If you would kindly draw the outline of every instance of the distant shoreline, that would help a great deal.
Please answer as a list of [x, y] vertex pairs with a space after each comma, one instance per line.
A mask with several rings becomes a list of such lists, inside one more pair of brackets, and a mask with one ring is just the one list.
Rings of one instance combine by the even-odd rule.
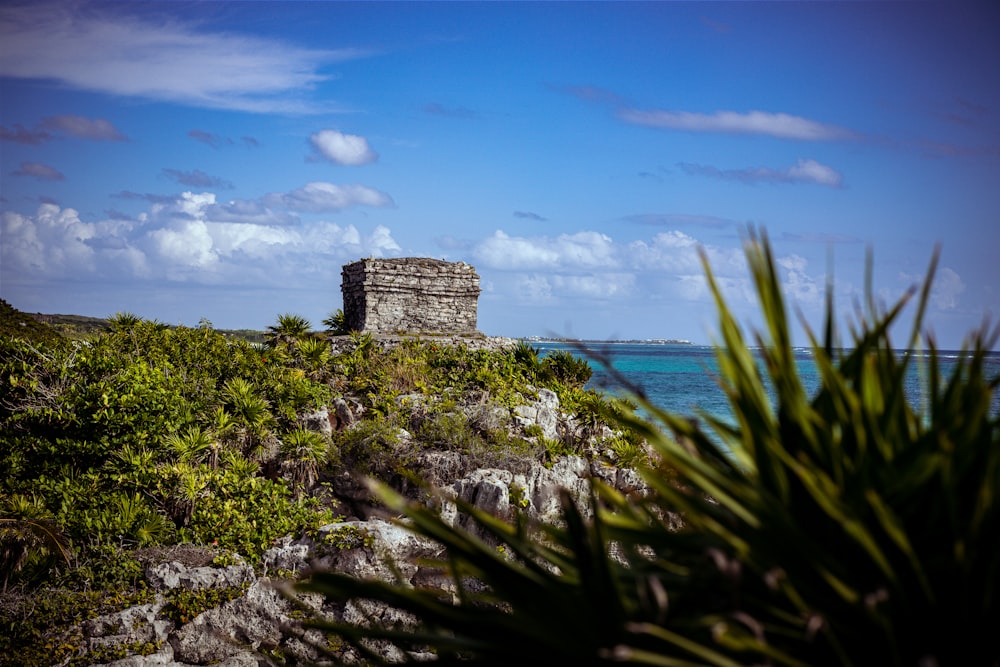
[[653, 345], [684, 345], [693, 346], [698, 345], [691, 341], [683, 339], [615, 339], [611, 340], [599, 339], [556, 338], [532, 336], [533, 337], [521, 337], [518, 339], [532, 343], [563, 343], [592, 345], [597, 344], [630, 344]]

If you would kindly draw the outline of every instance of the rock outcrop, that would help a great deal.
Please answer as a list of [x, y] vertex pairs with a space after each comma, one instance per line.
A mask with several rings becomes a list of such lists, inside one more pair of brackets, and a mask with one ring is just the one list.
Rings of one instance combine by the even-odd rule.
[[[235, 555], [228, 555], [223, 566], [193, 547], [167, 549], [148, 562], [144, 577], [155, 594], [152, 602], [84, 622], [80, 629], [88, 652], [107, 647], [144, 647], [147, 655], [134, 655], [107, 664], [117, 667], [186, 667], [211, 664], [238, 667], [270, 664], [268, 656], [282, 656], [296, 662], [322, 664], [322, 654], [315, 648], [326, 640], [319, 632], [303, 628], [301, 618], [313, 612], [336, 621], [359, 622], [375, 617], [411, 622], [392, 609], [350, 604], [327, 607], [319, 596], [299, 596], [293, 603], [286, 590], [295, 578], [314, 569], [326, 569], [365, 579], [381, 579], [449, 591], [450, 582], [426, 563], [443, 557], [440, 546], [366, 510], [309, 535], [287, 536], [264, 553], [256, 569]], [[644, 493], [646, 487], [635, 471], [616, 468], [577, 456], [563, 456], [546, 465], [529, 459], [505, 466], [503, 461], [472, 468], [467, 455], [457, 451], [413, 448], [418, 452], [407, 467], [429, 486], [401, 483], [400, 492], [432, 501], [445, 520], [488, 539], [459, 507], [464, 503], [504, 519], [520, 511], [537, 522], [554, 522], [560, 518], [563, 489], [567, 491], [585, 513], [589, 511], [589, 483], [594, 476], [626, 493]], [[511, 436], [560, 440], [579, 432], [574, 417], [561, 410], [557, 394], [546, 389], [535, 389], [514, 408], [498, 406], [485, 395], [468, 395], [454, 407], [474, 429], [507, 430]], [[358, 406], [340, 398], [334, 405], [299, 417], [302, 427], [325, 433], [352, 427], [359, 418]], [[326, 482], [345, 499], [352, 494], [358, 503], [368, 502], [370, 492], [359, 480], [347, 475]], [[398, 404], [410, 410], [414, 422], [426, 416], [431, 398], [415, 395], [398, 397]], [[190, 618], [175, 613], [181, 593], [213, 601]]]
[[[258, 572], [238, 558], [227, 567], [189, 566], [173, 560], [148, 566], [145, 577], [156, 593], [156, 601], [84, 622], [82, 630], [88, 650], [111, 644], [128, 645], [150, 643], [159, 646], [151, 655], [131, 656], [108, 664], [117, 667], [188, 667], [194, 665], [259, 666], [268, 654], [289, 656], [304, 662], [317, 662], [321, 656], [314, 646], [323, 639], [319, 633], [302, 628], [300, 607], [338, 621], [359, 622], [374, 615], [399, 614], [395, 610], [371, 607], [359, 608], [355, 602], [342, 607], [325, 607], [319, 596], [296, 596], [297, 605], [283, 592], [294, 576], [315, 569], [336, 571], [364, 579], [378, 579], [449, 591], [450, 582], [423, 563], [443, 557], [440, 546], [407, 530], [404, 526], [379, 519], [348, 521], [326, 525], [313, 536], [287, 537], [263, 554]], [[564, 457], [549, 468], [537, 464], [524, 474], [496, 468], [475, 470], [442, 489], [441, 517], [475, 532], [475, 525], [459, 512], [454, 500], [460, 500], [499, 516], [509, 516], [518, 508], [538, 521], [555, 520], [559, 514], [561, 488], [583, 501], [592, 471], [589, 462], [579, 457]], [[178, 590], [193, 591], [242, 589], [239, 595], [179, 625], [165, 618], [168, 605]], [[595, 471], [625, 490], [641, 488], [640, 478], [629, 471]], [[431, 465], [440, 470], [443, 462], [426, 460], [417, 465]]]

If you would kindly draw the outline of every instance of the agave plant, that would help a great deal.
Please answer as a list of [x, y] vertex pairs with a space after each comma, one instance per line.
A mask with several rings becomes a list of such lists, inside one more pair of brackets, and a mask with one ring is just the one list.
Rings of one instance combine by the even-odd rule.
[[[589, 503], [565, 498], [561, 524], [534, 526], [521, 516], [507, 523], [469, 506], [461, 506], [485, 541], [447, 523], [435, 511], [374, 484], [373, 489], [406, 526], [445, 547], [446, 558], [437, 564], [455, 593], [412, 587], [395, 582], [363, 581], [333, 572], [318, 573], [299, 587], [339, 602], [380, 601], [412, 615], [413, 624], [314, 622], [373, 664], [386, 661], [373, 639], [396, 646], [395, 660], [434, 658], [438, 664], [621, 663], [656, 665], [994, 665], [1000, 663], [1000, 646], [993, 635], [1000, 624], [1000, 422], [992, 398], [1000, 378], [985, 376], [985, 355], [998, 336], [985, 330], [975, 334], [949, 377], [943, 378], [932, 339], [928, 342], [923, 410], [904, 392], [904, 380], [916, 356], [894, 349], [889, 333], [907, 299], [882, 312], [873, 305], [853, 328], [853, 346], [843, 350], [835, 343], [832, 299], [829, 295], [823, 338], [810, 334], [820, 388], [807, 393], [798, 374], [778, 273], [766, 238], [750, 232], [746, 252], [766, 326], [748, 341], [727, 306], [706, 262], [705, 269], [720, 312], [719, 373], [735, 421], [666, 413], [637, 394], [634, 399], [653, 422], [624, 409], [617, 419], [644, 434], [662, 464], [643, 471], [651, 490], [644, 499], [626, 497], [595, 481]], [[935, 266], [932, 260], [907, 347], [916, 347]], [[684, 521], [679, 530], [673, 519], [679, 511]]]

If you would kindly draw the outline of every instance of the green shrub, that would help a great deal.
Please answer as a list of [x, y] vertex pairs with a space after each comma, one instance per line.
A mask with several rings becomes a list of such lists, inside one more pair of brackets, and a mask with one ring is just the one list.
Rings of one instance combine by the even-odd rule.
[[244, 585], [218, 588], [203, 588], [195, 589], [177, 588], [169, 591], [167, 604], [162, 611], [163, 615], [178, 625], [186, 624], [205, 611], [218, 607], [243, 595], [249, 587], [249, 583]]
[[543, 373], [553, 378], [559, 382], [574, 387], [583, 387], [590, 379], [592, 375], [592, 369], [586, 360], [573, 354], [567, 350], [553, 350], [548, 353], [541, 362]]
[[209, 544], [241, 554], [254, 563], [278, 539], [289, 534], [298, 535], [333, 521], [333, 513], [322, 507], [318, 499], [310, 497], [294, 498], [287, 484], [227, 469], [211, 474], [209, 487], [210, 493], [198, 499], [193, 509], [189, 525], [181, 530], [182, 540], [198, 544]]
[[[699, 423], [635, 399], [656, 426], [627, 411], [619, 419], [646, 437], [664, 467], [643, 469], [652, 493], [641, 499], [626, 497], [595, 481], [585, 508], [565, 496], [560, 525], [531, 526], [522, 516], [509, 524], [462, 504], [489, 539], [481, 540], [442, 521], [433, 511], [373, 483], [373, 489], [411, 528], [447, 547], [447, 562], [439, 565], [457, 591], [454, 595], [353, 578], [333, 572], [319, 573], [299, 587], [341, 602], [352, 599], [378, 600], [413, 614], [419, 623], [413, 628], [315, 622], [374, 664], [382, 661], [365, 642], [382, 638], [405, 650], [432, 650], [439, 664], [474, 663], [717, 665], [996, 665], [1000, 659], [995, 633], [1000, 623], [1000, 420], [992, 403], [1000, 378], [984, 376], [984, 358], [998, 336], [979, 331], [949, 377], [942, 377], [932, 339], [927, 339], [926, 396], [919, 412], [904, 393], [904, 378], [916, 355], [896, 352], [889, 333], [906, 300], [883, 313], [873, 307], [855, 327], [852, 346], [841, 350], [834, 335], [833, 304], [828, 297], [827, 327], [811, 344], [820, 379], [818, 391], [808, 395], [798, 376], [779, 280], [767, 240], [751, 234], [747, 254], [766, 328], [747, 341], [724, 301], [705, 262], [720, 314], [719, 371], [735, 421], [707, 418]], [[932, 263], [906, 347], [915, 348], [933, 274]]]

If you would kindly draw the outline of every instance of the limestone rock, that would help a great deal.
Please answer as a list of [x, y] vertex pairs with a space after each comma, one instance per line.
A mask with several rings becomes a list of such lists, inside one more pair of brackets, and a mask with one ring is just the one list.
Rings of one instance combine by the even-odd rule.
[[147, 568], [146, 578], [155, 590], [164, 591], [181, 587], [191, 590], [206, 588], [218, 588], [233, 587], [254, 582], [256, 578], [252, 567], [245, 563], [241, 557], [236, 556], [238, 563], [223, 568], [209, 567], [197, 567], [189, 568], [176, 561], [158, 564]]
[[289, 615], [293, 608], [290, 602], [267, 581], [257, 581], [249, 587], [244, 595], [220, 606], [203, 612], [171, 635], [169, 640], [173, 649], [175, 660], [182, 663], [205, 664], [252, 665], [256, 667], [259, 663], [254, 655], [257, 651], [274, 649], [280, 645], [283, 638], [282, 627], [292, 619]]
[[332, 435], [333, 429], [333, 423], [338, 419], [337, 415], [332, 416], [326, 407], [307, 413], [298, 416], [297, 421], [300, 426], [307, 430], [317, 432], [327, 436]]

